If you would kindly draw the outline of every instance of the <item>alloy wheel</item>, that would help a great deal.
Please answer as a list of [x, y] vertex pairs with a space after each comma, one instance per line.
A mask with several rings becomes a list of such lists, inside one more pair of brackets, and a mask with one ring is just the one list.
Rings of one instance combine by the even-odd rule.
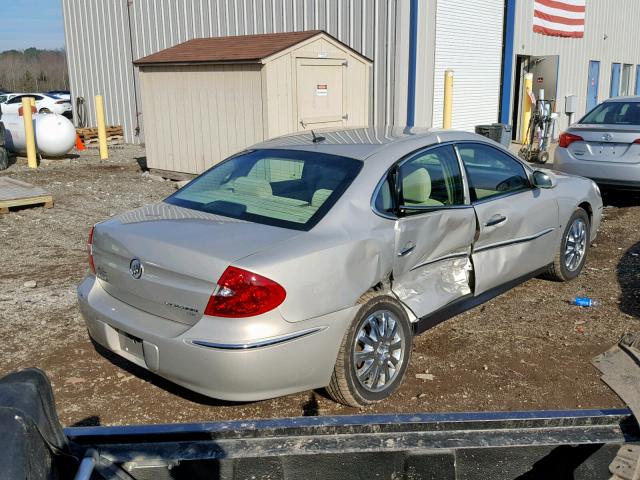
[[385, 390], [396, 378], [402, 364], [406, 348], [406, 340], [398, 319], [393, 312], [386, 310], [378, 310], [368, 316], [361, 326], [355, 338], [353, 349], [353, 361], [356, 377], [360, 385], [365, 389], [371, 392], [379, 392]]
[[587, 231], [585, 221], [581, 218], [576, 218], [571, 225], [567, 233], [565, 244], [564, 260], [565, 266], [569, 271], [573, 272], [578, 269], [585, 254], [587, 243]]

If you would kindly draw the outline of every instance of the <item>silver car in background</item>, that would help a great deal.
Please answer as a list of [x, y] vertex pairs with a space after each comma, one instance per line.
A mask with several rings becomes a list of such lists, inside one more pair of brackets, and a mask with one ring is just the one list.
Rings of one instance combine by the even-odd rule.
[[579, 275], [601, 219], [602, 203], [597, 185], [587, 179], [533, 170], [497, 143], [471, 133], [391, 128], [387, 127], [298, 134], [264, 142], [215, 166], [162, 202], [135, 210], [94, 226], [89, 237], [90, 273], [78, 287], [79, 304], [93, 340], [134, 363], [187, 388], [215, 398], [238, 401], [256, 400], [322, 387], [338, 402], [359, 407], [385, 399], [400, 385], [410, 359], [413, 337], [450, 317], [482, 303], [537, 274], [565, 282]]
[[600, 104], [565, 132], [560, 135], [558, 147], [555, 152], [554, 169], [560, 171], [586, 177], [595, 180], [600, 186], [624, 189], [640, 189], [640, 96], [612, 98]]

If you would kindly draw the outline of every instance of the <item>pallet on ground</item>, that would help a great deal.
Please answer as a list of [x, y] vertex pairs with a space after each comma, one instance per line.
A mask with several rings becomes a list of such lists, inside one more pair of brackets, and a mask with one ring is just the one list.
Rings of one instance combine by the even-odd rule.
[[[123, 135], [112, 135], [107, 137], [106, 139], [108, 143], [121, 143], [123, 139]], [[96, 138], [92, 138], [87, 140], [82, 141], [84, 142], [85, 146], [93, 145], [97, 145], [99, 144], [99, 140], [96, 136]]]
[[35, 205], [44, 204], [44, 208], [52, 208], [54, 204], [53, 197], [43, 189], [34, 185], [11, 178], [7, 177], [0, 177], [0, 214], [4, 214], [9, 213], [9, 208], [13, 207]]
[[[95, 139], [97, 142], [98, 136], [98, 128], [77, 128], [76, 131], [84, 143], [88, 142]], [[123, 130], [122, 126], [106, 126], [106, 133], [107, 137], [123, 136]]]

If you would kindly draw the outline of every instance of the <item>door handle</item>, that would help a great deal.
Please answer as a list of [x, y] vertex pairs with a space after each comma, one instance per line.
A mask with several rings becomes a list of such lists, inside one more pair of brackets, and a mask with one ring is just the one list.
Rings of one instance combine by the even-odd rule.
[[501, 224], [507, 220], [506, 216], [499, 214], [492, 216], [485, 224], [486, 227], [496, 226], [500, 224]]
[[397, 255], [401, 257], [408, 255], [415, 249], [415, 244], [412, 242], [407, 242], [403, 248], [399, 251]]

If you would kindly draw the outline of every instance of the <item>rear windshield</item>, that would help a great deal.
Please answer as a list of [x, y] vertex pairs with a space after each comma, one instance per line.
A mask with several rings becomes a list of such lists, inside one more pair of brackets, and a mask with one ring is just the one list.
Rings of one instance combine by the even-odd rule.
[[192, 209], [244, 220], [300, 230], [309, 230], [323, 217], [351, 183], [362, 167], [361, 161], [339, 156], [303, 151], [270, 149], [250, 151], [235, 156], [215, 166], [167, 199], [168, 203]]
[[640, 102], [608, 102], [599, 105], [586, 115], [582, 119], [579, 123], [586, 124], [599, 124], [622, 125], [636, 125], [640, 126]]

